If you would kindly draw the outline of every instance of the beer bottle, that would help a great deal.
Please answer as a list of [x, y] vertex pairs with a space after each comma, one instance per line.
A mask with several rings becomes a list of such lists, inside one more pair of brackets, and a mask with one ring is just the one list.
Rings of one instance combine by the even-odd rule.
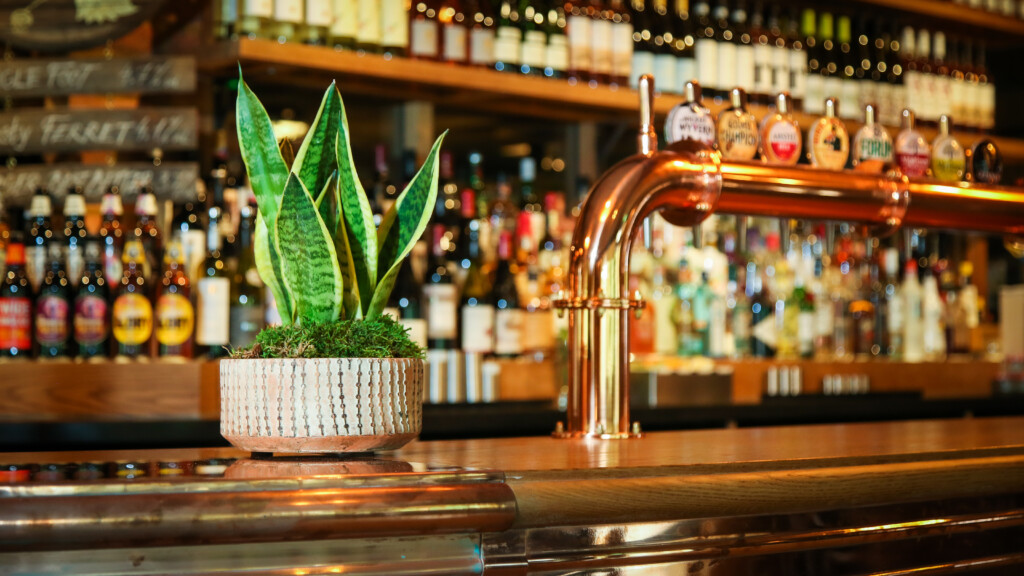
[[194, 310], [190, 298], [191, 287], [187, 273], [183, 246], [179, 234], [169, 243], [164, 259], [164, 272], [160, 283], [157, 287], [155, 314], [156, 318], [155, 339], [157, 354], [160, 358], [169, 358], [184, 359], [191, 358], [193, 354], [193, 332], [195, 320]]
[[240, 253], [231, 286], [230, 309], [230, 343], [232, 347], [249, 346], [264, 326], [263, 294], [264, 288], [255, 264], [253, 241], [253, 234], [255, 226], [256, 210], [250, 205], [243, 205], [241, 209], [241, 215], [239, 236], [240, 242]]
[[48, 267], [36, 299], [34, 310], [34, 337], [35, 353], [38, 358], [58, 358], [70, 356], [72, 340], [70, 336], [71, 320], [71, 286], [64, 268], [63, 248], [55, 242], [48, 245]]
[[106, 355], [110, 328], [108, 310], [110, 288], [103, 271], [104, 239], [95, 237], [87, 237], [85, 244], [85, 271], [79, 283], [74, 302], [73, 332], [78, 357], [84, 359], [103, 359]]
[[141, 240], [133, 236], [125, 243], [123, 255], [123, 271], [112, 310], [113, 352], [115, 357], [120, 360], [144, 358], [148, 355], [148, 345], [153, 329], [153, 309], [149, 298], [150, 286], [144, 275], [146, 254]]
[[21, 222], [16, 212], [12, 212], [15, 216], [11, 223], [10, 239], [6, 253], [6, 274], [0, 287], [0, 358], [27, 358], [31, 351], [32, 323], [32, 288], [26, 272], [25, 247], [21, 233]]
[[214, 358], [222, 356], [226, 353], [225, 347], [229, 344], [230, 296], [230, 275], [227, 263], [221, 252], [222, 242], [219, 230], [220, 208], [214, 206], [208, 210], [207, 256], [201, 267], [197, 284], [197, 316], [196, 343], [207, 348], [208, 356]]

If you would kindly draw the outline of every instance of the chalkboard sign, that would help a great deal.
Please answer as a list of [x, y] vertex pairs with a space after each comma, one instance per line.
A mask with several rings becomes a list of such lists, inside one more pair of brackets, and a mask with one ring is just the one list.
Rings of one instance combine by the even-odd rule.
[[111, 166], [68, 163], [0, 168], [0, 197], [4, 206], [27, 206], [35, 188], [42, 187], [52, 192], [59, 206], [67, 189], [72, 186], [82, 186], [88, 202], [99, 202], [103, 194], [110, 185], [118, 185], [126, 201], [132, 202], [141, 185], [152, 185], [159, 198], [166, 199], [179, 203], [196, 197], [196, 182], [199, 173], [198, 164], [186, 162], [164, 162], [159, 166], [141, 163], [124, 163]]
[[14, 47], [39, 51], [60, 52], [100, 46], [129, 32], [154, 15], [164, 0], [0, 0], [0, 39]]
[[160, 149], [165, 150], [190, 150], [196, 147], [198, 118], [194, 108], [149, 108], [114, 110], [74, 110], [58, 111], [37, 109], [0, 113], [0, 154], [12, 155], [51, 152], [69, 152], [91, 150], [108, 150], [115, 151]]
[[194, 92], [196, 84], [196, 65], [193, 57], [154, 57], [106, 60], [24, 59], [0, 62], [0, 94], [11, 97], [49, 96], [73, 94], [144, 93]]

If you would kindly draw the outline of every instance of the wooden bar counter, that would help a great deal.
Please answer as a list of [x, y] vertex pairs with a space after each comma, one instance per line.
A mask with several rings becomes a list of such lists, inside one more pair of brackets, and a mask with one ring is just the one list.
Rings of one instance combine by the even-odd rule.
[[527, 438], [413, 443], [401, 451], [377, 456], [255, 459], [231, 449], [0, 454], [0, 574], [195, 574], [218, 573], [275, 574], [723, 574], [776, 573], [791, 574], [1024, 573], [1024, 417], [654, 433], [637, 440], [597, 441]]

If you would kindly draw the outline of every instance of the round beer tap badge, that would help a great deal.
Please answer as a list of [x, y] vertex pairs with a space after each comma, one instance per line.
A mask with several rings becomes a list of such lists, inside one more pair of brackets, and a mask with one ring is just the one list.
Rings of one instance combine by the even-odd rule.
[[797, 164], [801, 150], [801, 138], [799, 128], [789, 121], [780, 118], [769, 120], [765, 127], [762, 146], [766, 162], [774, 164]]
[[810, 154], [811, 163], [815, 166], [832, 170], [842, 170], [846, 165], [849, 155], [849, 134], [844, 124], [838, 118], [824, 117], [818, 120], [811, 129], [810, 138], [811, 145]]
[[715, 144], [715, 127], [708, 110], [696, 104], [690, 103], [684, 103], [676, 106], [671, 110], [666, 121], [665, 132], [667, 142], [672, 143], [687, 140], [700, 142], [710, 147]]
[[725, 111], [719, 116], [718, 125], [718, 144], [723, 158], [731, 160], [752, 160], [757, 153], [758, 141], [758, 129], [756, 120], [752, 115], [737, 111]]

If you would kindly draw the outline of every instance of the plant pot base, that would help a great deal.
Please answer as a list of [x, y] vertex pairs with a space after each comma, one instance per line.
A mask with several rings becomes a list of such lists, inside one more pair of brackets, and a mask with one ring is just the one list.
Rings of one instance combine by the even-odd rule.
[[308, 454], [351, 453], [393, 450], [403, 446], [416, 438], [418, 433], [406, 434], [349, 436], [345, 435], [333, 436], [290, 438], [270, 436], [245, 436], [223, 435], [236, 448], [255, 453], [282, 454]]

